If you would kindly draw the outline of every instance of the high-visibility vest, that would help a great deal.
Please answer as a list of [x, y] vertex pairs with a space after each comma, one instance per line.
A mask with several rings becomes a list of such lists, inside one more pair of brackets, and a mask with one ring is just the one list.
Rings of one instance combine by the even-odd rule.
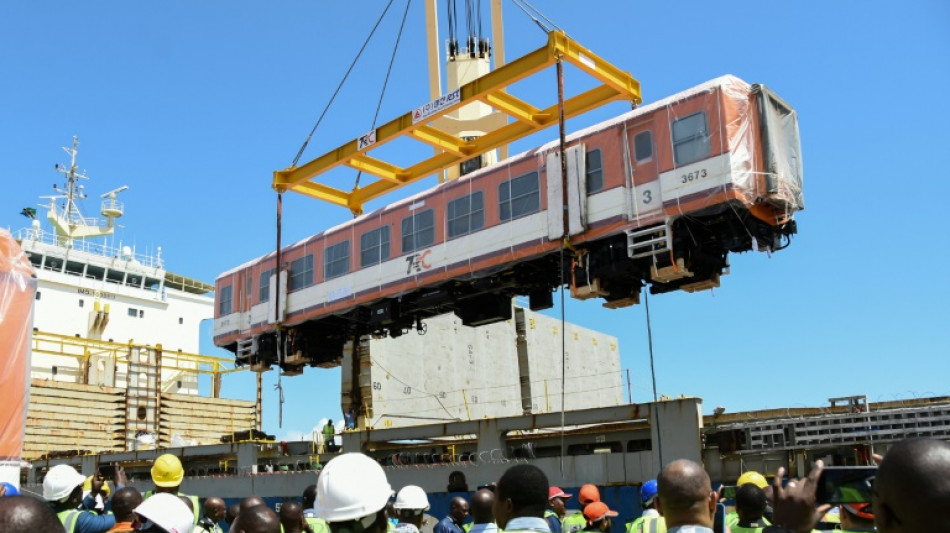
[[742, 527], [737, 524], [729, 529], [734, 533], [761, 533], [765, 527]]
[[667, 530], [665, 520], [662, 516], [641, 516], [628, 525], [626, 529], [626, 533], [665, 533]]
[[315, 517], [305, 517], [306, 522], [309, 524], [313, 532], [314, 533], [330, 533], [329, 528], [327, 523], [324, 519]]
[[577, 512], [565, 518], [562, 522], [562, 533], [576, 533], [576, 532], [584, 529], [587, 525], [587, 521], [582, 512]]
[[[197, 526], [200, 519], [201, 505], [200, 507], [199, 498], [198, 496], [187, 495], [179, 492], [174, 495], [187, 498], [192, 501], [192, 505], [194, 516], [193, 524]], [[150, 490], [143, 493], [143, 500], [147, 499], [153, 495], [154, 491]]]
[[57, 516], [64, 527], [66, 533], [74, 533], [79, 515], [83, 512], [75, 509], [67, 509], [57, 513]]

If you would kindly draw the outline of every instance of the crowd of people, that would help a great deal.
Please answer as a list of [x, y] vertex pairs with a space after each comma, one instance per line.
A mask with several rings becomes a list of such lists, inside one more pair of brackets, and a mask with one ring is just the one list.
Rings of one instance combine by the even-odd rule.
[[[411, 484], [394, 492], [380, 463], [361, 453], [345, 453], [330, 460], [312, 485], [305, 489], [299, 501], [284, 501], [276, 512], [255, 495], [228, 507], [221, 498], [209, 497], [201, 504], [198, 498], [178, 492], [185, 473], [178, 458], [168, 454], [158, 457], [150, 470], [154, 489], [143, 493], [128, 485], [124, 470], [117, 465], [114, 477], [115, 491], [109, 494], [101, 477], [86, 478], [68, 465], [53, 466], [44, 477], [42, 498], [19, 494], [11, 484], [0, 485], [0, 533], [225, 533], [420, 533], [431, 505], [424, 489]], [[702, 465], [682, 459], [665, 464], [656, 479], [643, 483], [640, 493], [643, 515], [625, 526], [626, 533], [736, 533], [810, 533], [820, 524], [831, 506], [816, 502], [816, 490], [824, 466], [818, 461], [805, 478], [784, 481], [784, 468], [779, 468], [770, 484], [759, 473], [747, 472], [740, 477], [735, 496], [735, 511], [715, 524], [723, 495], [714, 489]], [[605, 533], [621, 529], [610, 521], [619, 514], [602, 501], [597, 486], [583, 485], [577, 495], [582, 509], [568, 514], [565, 503], [572, 495], [549, 483], [544, 471], [528, 463], [509, 467], [493, 486], [476, 491], [469, 499], [453, 497], [448, 514], [434, 525], [433, 533]], [[874, 479], [872, 501], [841, 505], [837, 530], [890, 533], [950, 531], [950, 443], [927, 439], [911, 439], [895, 444], [882, 459]]]

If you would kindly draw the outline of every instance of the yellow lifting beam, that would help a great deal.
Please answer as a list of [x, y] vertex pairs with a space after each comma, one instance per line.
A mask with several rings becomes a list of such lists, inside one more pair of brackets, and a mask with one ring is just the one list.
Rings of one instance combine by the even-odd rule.
[[[505, 92], [505, 88], [552, 65], [560, 59], [577, 67], [602, 82], [600, 86], [564, 100], [565, 118], [571, 118], [612, 101], [624, 99], [637, 106], [641, 101], [640, 83], [628, 73], [622, 71], [560, 32], [550, 32], [547, 45], [491, 72], [430, 103], [380, 126], [365, 136], [348, 142], [300, 166], [275, 171], [272, 186], [278, 192], [292, 191], [348, 208], [355, 214], [360, 214], [365, 203], [395, 189], [512, 142], [556, 123], [558, 115], [558, 103], [544, 108], [538, 108]], [[511, 122], [472, 140], [466, 140], [432, 126], [433, 121], [475, 101], [480, 101], [513, 118]], [[371, 156], [366, 153], [401, 136], [407, 136], [443, 151], [410, 166], [402, 167]], [[377, 177], [377, 181], [346, 191], [315, 181], [316, 177], [340, 165], [344, 165]]]

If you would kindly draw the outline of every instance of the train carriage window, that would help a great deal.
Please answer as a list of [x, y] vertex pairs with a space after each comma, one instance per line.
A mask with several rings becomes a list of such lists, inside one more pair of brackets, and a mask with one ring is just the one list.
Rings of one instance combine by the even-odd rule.
[[639, 133], [634, 138], [634, 143], [635, 159], [639, 164], [652, 158], [653, 152], [651, 131], [647, 130]]
[[710, 149], [709, 136], [705, 111], [701, 111], [676, 120], [672, 123], [672, 133], [675, 164], [680, 165], [685, 165], [705, 158], [709, 153]]
[[309, 254], [292, 261], [290, 265], [289, 280], [289, 284], [288, 291], [292, 292], [309, 286], [313, 284], [313, 267], [314, 261], [313, 254]]
[[540, 202], [538, 172], [535, 171], [504, 182], [499, 185], [499, 207], [501, 220], [505, 221], [520, 217], [540, 210]]
[[248, 271], [246, 282], [246, 298], [249, 302], [251, 300], [253, 293], [253, 279], [250, 273]]
[[419, 212], [407, 217], [402, 220], [402, 251], [405, 253], [421, 249], [434, 244], [434, 210], [430, 209], [425, 211]]
[[484, 195], [480, 190], [473, 193], [451, 201], [447, 204], [447, 217], [448, 237], [451, 238], [468, 234], [474, 231], [481, 229], [484, 225]]
[[[228, 285], [221, 288], [219, 292], [219, 316], [224, 316], [232, 313], [232, 293], [233, 289], [232, 285]], [[131, 311], [129, 315], [132, 315]]]
[[602, 190], [604, 185], [603, 173], [602, 156], [600, 148], [586, 152], [585, 164], [586, 178], [586, 188], [588, 194]]
[[324, 279], [330, 279], [346, 274], [349, 270], [350, 248], [349, 249], [350, 242], [347, 240], [327, 247], [324, 256], [325, 262]]
[[270, 279], [276, 270], [272, 269], [268, 269], [261, 273], [260, 277], [259, 288], [259, 301], [263, 303], [269, 301], [269, 295]]
[[390, 228], [388, 225], [367, 232], [361, 235], [360, 243], [361, 247], [360, 257], [361, 267], [364, 267], [380, 263], [388, 259], [390, 254]]

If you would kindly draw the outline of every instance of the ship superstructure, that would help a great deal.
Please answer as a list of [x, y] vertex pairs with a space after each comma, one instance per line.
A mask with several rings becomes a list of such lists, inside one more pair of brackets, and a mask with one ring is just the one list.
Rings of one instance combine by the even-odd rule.
[[[48, 352], [85, 354], [90, 348], [88, 341], [163, 347], [167, 358], [177, 353], [198, 353], [200, 322], [213, 317], [212, 285], [165, 271], [160, 247], [153, 253], [143, 254], [115, 239], [116, 219], [124, 215], [124, 205], [116, 197], [128, 187], [122, 186], [101, 195], [101, 218], [85, 217], [79, 206], [84, 197], [82, 181], [88, 179], [77, 167], [78, 140], [74, 138], [72, 146], [64, 148], [70, 159], [69, 165], [56, 165], [56, 170], [65, 176], [65, 185], [53, 188], [56, 192], [43, 207], [53, 230], [44, 230], [33, 209], [25, 209], [23, 214], [33, 219], [31, 227], [16, 232], [16, 239], [34, 267], [38, 280], [34, 312], [35, 341], [31, 372], [33, 378], [72, 382], [80, 381], [85, 371], [90, 384], [124, 387], [126, 377], [109, 364], [96, 364], [103, 358], [96, 354], [89, 355], [91, 362], [85, 370], [81, 360], [58, 357]], [[168, 388], [166, 392], [197, 394], [197, 374], [181, 370], [163, 371], [162, 381]]]

